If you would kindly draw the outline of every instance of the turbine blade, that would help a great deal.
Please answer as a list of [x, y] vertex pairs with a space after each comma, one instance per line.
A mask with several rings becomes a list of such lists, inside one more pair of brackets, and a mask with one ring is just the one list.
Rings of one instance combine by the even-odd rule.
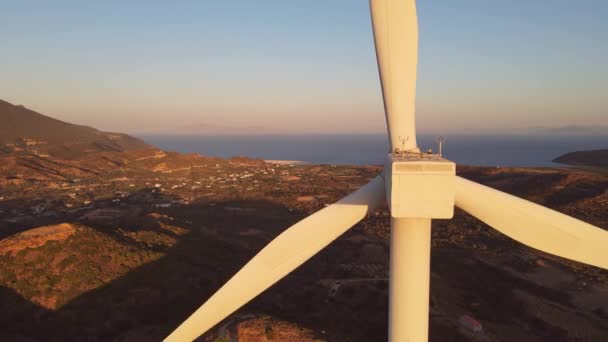
[[608, 269], [608, 232], [602, 229], [534, 203], [462, 178], [457, 176], [456, 189], [456, 205], [502, 233], [526, 245], [545, 252], [598, 267]]
[[418, 27], [415, 0], [370, 0], [370, 6], [376, 51], [381, 82], [387, 124], [392, 152], [396, 149], [417, 150], [415, 124], [415, 103], [418, 51]]
[[272, 241], [262, 250], [172, 333], [164, 341], [190, 341], [196, 338], [252, 299], [299, 266], [365, 217], [367, 213], [384, 203], [385, 197], [384, 179], [379, 175], [369, 183], [350, 195], [302, 220], [286, 230]]

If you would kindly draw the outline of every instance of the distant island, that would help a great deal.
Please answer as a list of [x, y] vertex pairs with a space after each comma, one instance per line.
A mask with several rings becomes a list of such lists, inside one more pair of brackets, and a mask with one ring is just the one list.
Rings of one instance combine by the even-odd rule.
[[608, 149], [600, 149], [602, 150], [597, 150], [577, 151], [568, 153], [554, 159], [553, 158], [553, 162], [562, 164], [580, 166], [599, 167], [604, 168], [608, 168]]

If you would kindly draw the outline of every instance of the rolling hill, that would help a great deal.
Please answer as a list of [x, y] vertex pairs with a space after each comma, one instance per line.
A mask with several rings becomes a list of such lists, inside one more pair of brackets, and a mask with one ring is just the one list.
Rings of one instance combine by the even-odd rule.
[[151, 146], [136, 138], [124, 134], [103, 132], [91, 127], [68, 123], [44, 115], [31, 110], [21, 105], [16, 105], [0, 100], [0, 144], [0, 153], [28, 151], [38, 154], [46, 154], [58, 157], [71, 159], [83, 157], [86, 153], [106, 151], [113, 151], [118, 152], [150, 148]]

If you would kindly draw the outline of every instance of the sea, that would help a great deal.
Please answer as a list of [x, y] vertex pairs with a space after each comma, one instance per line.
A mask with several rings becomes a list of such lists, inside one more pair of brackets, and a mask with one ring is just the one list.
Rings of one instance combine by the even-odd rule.
[[[350, 165], [375, 165], [382, 164], [389, 149], [387, 135], [328, 135], [284, 136], [138, 136], [145, 141], [162, 149], [184, 153], [198, 153], [202, 155], [226, 158], [236, 156], [244, 156], [269, 160], [294, 160], [317, 164]], [[443, 157], [464, 165], [538, 167], [550, 167], [561, 166], [552, 162], [553, 159], [569, 152], [581, 150], [608, 149], [608, 136], [451, 136], [447, 135], [443, 144]], [[436, 136], [419, 136], [418, 145], [425, 150], [430, 149], [437, 151]]]

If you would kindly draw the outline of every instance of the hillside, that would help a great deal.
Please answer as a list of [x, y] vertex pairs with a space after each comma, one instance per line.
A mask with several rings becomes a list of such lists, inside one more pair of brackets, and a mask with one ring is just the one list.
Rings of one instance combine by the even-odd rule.
[[568, 153], [554, 159], [553, 162], [569, 165], [583, 166], [598, 167], [604, 168], [608, 167], [608, 149], [600, 149], [602, 150], [597, 150], [577, 151]]
[[[174, 152], [165, 152], [138, 139], [125, 134], [103, 132], [90, 127], [63, 122], [28, 109], [20, 105], [16, 106], [4, 101], [0, 100], [0, 187], [18, 184], [45, 181], [69, 181], [101, 176], [116, 178], [126, 177], [135, 178], [145, 173], [158, 174], [170, 174], [176, 172], [187, 173], [200, 168], [204, 165], [227, 162], [214, 158], [209, 158], [196, 154], [182, 154]], [[246, 158], [236, 158], [231, 163], [260, 163]]]
[[150, 148], [151, 146], [136, 138], [124, 134], [103, 132], [93, 128], [64, 122], [38, 113], [20, 105], [13, 105], [0, 99], [0, 154], [5, 153], [27, 151], [64, 158], [79, 158], [88, 153], [104, 151], [114, 151], [118, 152]]
[[[356, 189], [378, 173], [381, 168], [320, 165], [273, 165], [242, 160], [216, 160], [194, 168], [174, 166], [170, 155], [157, 154], [141, 161], [167, 169], [117, 177], [114, 172], [73, 182], [39, 181], [35, 183], [14, 183], [0, 189], [0, 323], [8, 328], [0, 332], [0, 340], [47, 341], [160, 341], [275, 236], [295, 222]], [[459, 210], [453, 220], [433, 220], [431, 300], [431, 341], [603, 341], [608, 334], [608, 272], [533, 250], [510, 239]], [[213, 329], [198, 341], [229, 341], [229, 336], [252, 342], [285, 341], [385, 341], [388, 312], [388, 270], [390, 214], [382, 207], [301, 267]], [[601, 227], [608, 227], [608, 177], [578, 170], [464, 167], [458, 169], [459, 175], [542, 204]], [[462, 317], [471, 317], [483, 326], [483, 332], [472, 331], [461, 324]]]

